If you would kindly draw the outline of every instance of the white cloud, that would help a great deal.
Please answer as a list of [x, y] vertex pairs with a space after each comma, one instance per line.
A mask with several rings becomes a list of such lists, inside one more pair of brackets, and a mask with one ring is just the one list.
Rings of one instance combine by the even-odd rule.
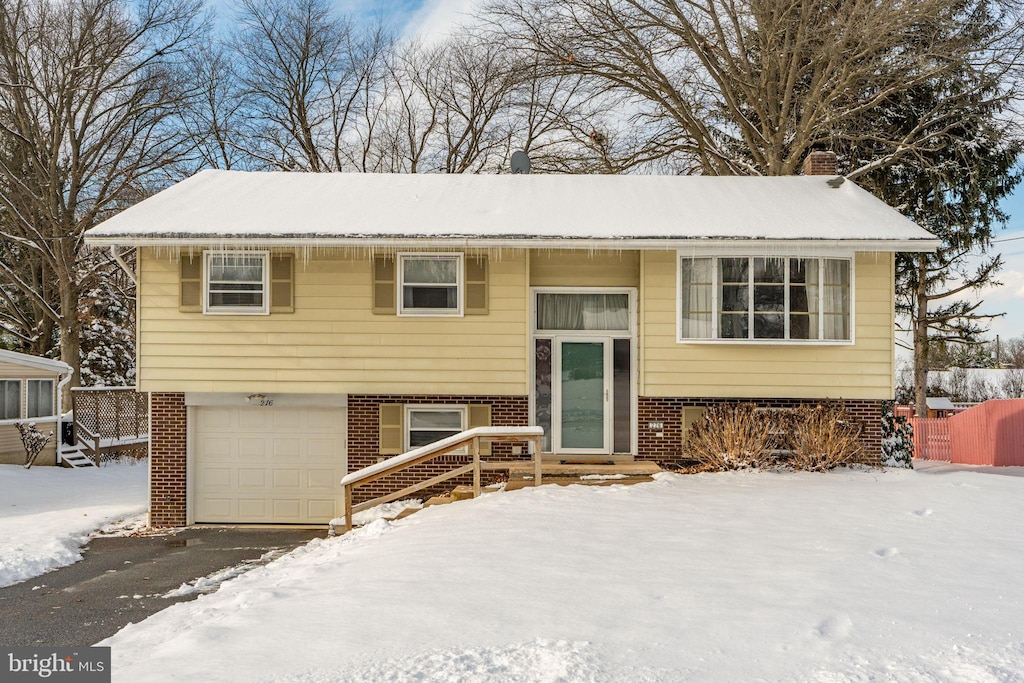
[[442, 40], [460, 25], [468, 23], [472, 12], [479, 4], [481, 0], [425, 0], [421, 8], [414, 14], [406, 25], [404, 32], [406, 36], [418, 38], [428, 43]]

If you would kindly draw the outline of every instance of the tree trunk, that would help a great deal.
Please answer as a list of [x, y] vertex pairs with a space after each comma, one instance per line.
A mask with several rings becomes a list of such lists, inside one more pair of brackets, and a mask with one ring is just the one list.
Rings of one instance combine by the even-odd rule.
[[63, 389], [62, 404], [66, 409], [70, 409], [71, 403], [71, 387], [81, 386], [81, 350], [78, 326], [73, 324], [61, 324], [60, 342], [61, 360], [74, 369], [71, 380]]
[[927, 400], [928, 356], [929, 349], [928, 336], [927, 255], [920, 253], [917, 257], [917, 266], [918, 274], [915, 294], [916, 302], [913, 315], [914, 375], [915, 413], [916, 417], [927, 417]]

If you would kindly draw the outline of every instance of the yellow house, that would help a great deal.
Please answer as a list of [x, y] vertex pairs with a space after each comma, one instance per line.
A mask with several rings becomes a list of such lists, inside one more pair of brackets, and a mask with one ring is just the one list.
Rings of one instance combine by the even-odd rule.
[[[93, 246], [138, 247], [138, 390], [151, 393], [151, 523], [164, 526], [203, 522], [322, 523], [338, 515], [342, 475], [475, 425], [541, 425], [545, 432], [543, 450], [557, 458], [679, 460], [689, 424], [709, 405], [739, 398], [776, 408], [826, 398], [841, 398], [866, 422], [866, 444], [878, 453], [880, 403], [894, 394], [894, 252], [934, 250], [935, 238], [855, 184], [830, 175], [776, 178], [647, 176], [303, 174], [205, 171], [123, 212], [86, 234]], [[520, 456], [516, 446], [495, 444], [496, 456]]]
[[26, 456], [16, 424], [20, 422], [35, 423], [38, 429], [44, 433], [53, 432], [53, 437], [36, 459], [35, 464], [40, 465], [60, 464], [57, 446], [60, 440], [60, 429], [58, 416], [61, 412], [60, 397], [62, 388], [71, 378], [72, 368], [63, 362], [6, 350], [0, 350], [0, 464], [24, 464]]

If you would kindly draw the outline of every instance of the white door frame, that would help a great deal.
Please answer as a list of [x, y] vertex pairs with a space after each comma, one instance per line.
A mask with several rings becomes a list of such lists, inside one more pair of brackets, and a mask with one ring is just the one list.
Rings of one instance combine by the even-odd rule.
[[[630, 454], [637, 455], [638, 449], [638, 289], [634, 287], [591, 287], [540, 286], [530, 287], [529, 302], [530, 331], [528, 355], [529, 359], [529, 417], [532, 424], [536, 424], [536, 339], [552, 339], [552, 403], [551, 452], [555, 454], [568, 452], [558, 450], [555, 439], [556, 402], [554, 396], [556, 381], [555, 356], [558, 355], [555, 339], [602, 339], [607, 341], [606, 352], [611, 359], [614, 351], [614, 339], [628, 339], [630, 344], [630, 419], [632, 427], [630, 438]], [[536, 297], [537, 293], [598, 293], [627, 294], [629, 302], [629, 329], [620, 331], [608, 330], [537, 330]], [[614, 430], [612, 418], [612, 392], [609, 390], [607, 428]], [[608, 453], [614, 453], [614, 432], [612, 431], [607, 439]], [[606, 370], [606, 379], [610, 390], [613, 379], [611, 370]]]

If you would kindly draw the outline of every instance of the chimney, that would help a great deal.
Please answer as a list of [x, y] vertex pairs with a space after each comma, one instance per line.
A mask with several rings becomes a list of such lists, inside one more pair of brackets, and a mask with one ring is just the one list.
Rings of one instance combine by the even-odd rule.
[[803, 174], [807, 176], [816, 175], [820, 175], [833, 176], [837, 175], [837, 156], [833, 151], [815, 150], [810, 153], [806, 158], [803, 167]]

